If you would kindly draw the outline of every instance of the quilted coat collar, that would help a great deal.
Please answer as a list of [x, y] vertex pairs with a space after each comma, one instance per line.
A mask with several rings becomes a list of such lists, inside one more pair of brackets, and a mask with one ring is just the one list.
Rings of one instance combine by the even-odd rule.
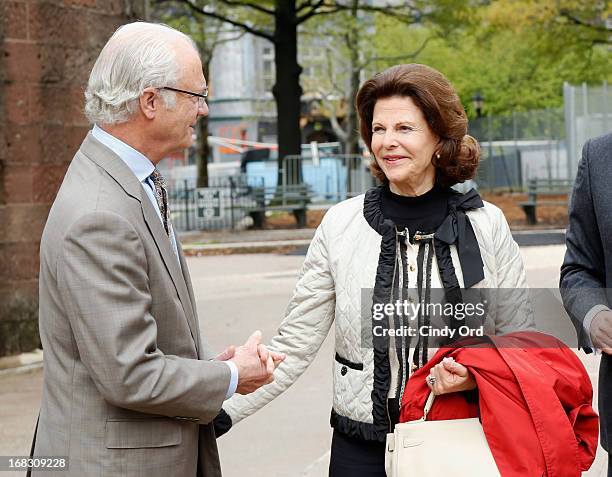
[[[484, 266], [475, 234], [466, 211], [484, 207], [482, 200], [475, 188], [463, 194], [449, 188], [450, 193], [448, 215], [435, 233], [435, 238], [438, 246], [456, 245], [463, 275], [465, 288], [469, 288], [484, 279]], [[370, 226], [383, 237], [383, 243], [386, 237], [395, 236], [395, 225], [390, 219], [386, 219], [381, 209], [381, 199], [384, 189], [382, 185], [371, 189], [366, 192], [364, 200], [364, 217]], [[381, 245], [381, 255], [384, 249]]]

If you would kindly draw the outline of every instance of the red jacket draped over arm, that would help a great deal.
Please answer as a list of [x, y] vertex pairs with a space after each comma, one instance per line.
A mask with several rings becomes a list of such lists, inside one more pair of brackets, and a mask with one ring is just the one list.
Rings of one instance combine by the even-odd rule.
[[[550, 477], [579, 476], [591, 466], [595, 456], [598, 434], [598, 418], [592, 407], [592, 386], [586, 370], [574, 352], [557, 339], [537, 332], [518, 332], [499, 337], [488, 337], [488, 344], [477, 347], [443, 348], [422, 368], [415, 372], [408, 382], [402, 401], [400, 423], [422, 418], [425, 401], [430, 391], [425, 381], [430, 369], [445, 357], [451, 357], [468, 368], [475, 378], [478, 386], [480, 417], [486, 437], [500, 472], [505, 477], [545, 476]], [[440, 420], [478, 417], [478, 406], [465, 400], [465, 393], [452, 393], [437, 397], [427, 420]]]

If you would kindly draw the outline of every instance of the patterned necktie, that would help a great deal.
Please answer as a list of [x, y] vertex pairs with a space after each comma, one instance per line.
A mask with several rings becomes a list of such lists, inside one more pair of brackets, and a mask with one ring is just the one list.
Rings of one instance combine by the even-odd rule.
[[169, 237], [170, 235], [169, 226], [170, 220], [169, 220], [168, 197], [166, 181], [157, 168], [156, 167], [150, 177], [153, 182], [155, 189], [155, 194], [160, 211], [164, 228]]

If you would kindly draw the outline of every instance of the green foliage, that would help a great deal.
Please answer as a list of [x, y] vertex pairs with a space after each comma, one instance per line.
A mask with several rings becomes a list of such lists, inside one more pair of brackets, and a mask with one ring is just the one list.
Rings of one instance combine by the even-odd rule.
[[[471, 97], [479, 90], [485, 99], [484, 113], [501, 114], [517, 110], [541, 109], [561, 106], [563, 102], [562, 86], [565, 81], [575, 84], [585, 82], [594, 84], [612, 80], [610, 47], [606, 42], [612, 33], [602, 33], [600, 17], [607, 14], [600, 2], [590, 1], [573, 2], [548, 0], [536, 2], [525, 0], [498, 0], [483, 6], [466, 6], [454, 20], [445, 23], [430, 17], [417, 26], [403, 24], [393, 19], [382, 17], [378, 19], [376, 43], [380, 55], [394, 57], [430, 38], [427, 44], [414, 61], [430, 65], [439, 70], [449, 78], [457, 90], [470, 116], [474, 116]], [[581, 19], [589, 25], [579, 25], [567, 19], [566, 14]], [[379, 65], [380, 70], [395, 63], [391, 61]]]

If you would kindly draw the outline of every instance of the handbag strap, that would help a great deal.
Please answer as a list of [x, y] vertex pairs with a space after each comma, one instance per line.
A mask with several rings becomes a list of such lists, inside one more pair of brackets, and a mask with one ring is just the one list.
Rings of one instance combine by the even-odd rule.
[[431, 390], [430, 393], [426, 401], [424, 408], [424, 414], [422, 420], [425, 421], [429, 412], [430, 412], [432, 406], [435, 398], [435, 394]]

